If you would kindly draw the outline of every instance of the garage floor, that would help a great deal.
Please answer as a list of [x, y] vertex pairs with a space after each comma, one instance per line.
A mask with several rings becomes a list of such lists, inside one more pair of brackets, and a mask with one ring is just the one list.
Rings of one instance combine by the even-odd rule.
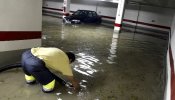
[[136, 34], [127, 32], [123, 32], [119, 34], [113, 32], [113, 27], [108, 27], [100, 25], [67, 25], [61, 24], [61, 19], [45, 16], [43, 16], [43, 33], [42, 40], [43, 46], [53, 46], [58, 47], [66, 51], [73, 51], [76, 55], [77, 59], [74, 64], [72, 64], [76, 78], [79, 79], [82, 89], [77, 93], [72, 92], [71, 89], [64, 87], [59, 84], [55, 92], [50, 94], [46, 94], [41, 91], [41, 87], [39, 84], [31, 85], [27, 85], [24, 80], [24, 76], [21, 69], [17, 69], [11, 70], [1, 73], [0, 78], [0, 100], [163, 100], [163, 96], [164, 84], [163, 82], [164, 78], [164, 69], [167, 41], [162, 39], [141, 34]]

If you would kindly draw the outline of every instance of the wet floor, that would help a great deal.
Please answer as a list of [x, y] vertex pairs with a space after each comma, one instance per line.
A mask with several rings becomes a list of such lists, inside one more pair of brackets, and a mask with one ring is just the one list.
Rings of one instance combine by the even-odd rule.
[[52, 46], [60, 48], [65, 51], [71, 51], [75, 53], [77, 58], [75, 62], [72, 66], [75, 76], [80, 82], [81, 90], [77, 93], [72, 92], [71, 88], [67, 88], [58, 84], [57, 88], [54, 93], [48, 94], [42, 93], [40, 84], [30, 85], [26, 85], [24, 79], [23, 72], [19, 69], [15, 70], [11, 70], [6, 72], [1, 73], [0, 78], [0, 100], [163, 100], [164, 82], [164, 69], [167, 41], [162, 39], [142, 34], [136, 34], [129, 32], [121, 32], [120, 34], [113, 32], [113, 27], [109, 27], [98, 25], [87, 25], [83, 24], [79, 25], [66, 25], [62, 24], [60, 19], [46, 16], [43, 16], [43, 25], [42, 46]]

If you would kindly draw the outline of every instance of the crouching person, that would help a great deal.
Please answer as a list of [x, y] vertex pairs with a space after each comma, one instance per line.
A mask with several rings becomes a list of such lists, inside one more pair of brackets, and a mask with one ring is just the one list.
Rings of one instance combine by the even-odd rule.
[[26, 51], [22, 54], [22, 58], [21, 62], [23, 70], [25, 74], [25, 79], [28, 84], [32, 84], [36, 82], [36, 81], [40, 83], [42, 86], [42, 91], [46, 93], [52, 92], [54, 90], [55, 84], [55, 80], [56, 82], [54, 75], [49, 69], [52, 69], [61, 73], [66, 76], [66, 77], [72, 84], [75, 90], [79, 89], [79, 86], [78, 81], [74, 78], [70, 64], [71, 63], [75, 61], [75, 56], [73, 53], [69, 52], [64, 52], [61, 50], [57, 48], [51, 47], [37, 47], [35, 48], [31, 48], [31, 49]]

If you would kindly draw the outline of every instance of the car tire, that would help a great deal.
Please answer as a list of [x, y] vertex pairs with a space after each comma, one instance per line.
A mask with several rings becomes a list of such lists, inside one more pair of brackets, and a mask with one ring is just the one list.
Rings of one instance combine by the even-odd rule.
[[101, 20], [99, 20], [95, 23], [100, 24], [101, 24]]

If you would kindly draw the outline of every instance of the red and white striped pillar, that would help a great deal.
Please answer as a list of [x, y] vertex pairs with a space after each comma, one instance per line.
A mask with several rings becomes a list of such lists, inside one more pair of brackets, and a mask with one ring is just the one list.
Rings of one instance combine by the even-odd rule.
[[167, 70], [166, 75], [167, 73], [166, 82], [165, 95], [164, 100], [175, 100], [175, 73], [174, 58], [175, 55], [174, 52], [173, 46], [170, 42], [169, 47], [167, 53], [167, 67], [166, 72]]
[[63, 3], [63, 17], [68, 16], [70, 11], [70, 0], [64, 0]]
[[167, 53], [167, 59], [166, 74], [166, 82], [165, 86], [166, 84], [165, 91], [164, 100], [175, 100], [175, 15], [174, 13], [174, 17], [172, 22], [171, 31], [169, 38], [169, 42], [168, 46], [169, 45]]
[[5, 51], [9, 51], [16, 50], [25, 49], [37, 46], [41, 46], [41, 38], [42, 20], [42, 0], [0, 0], [0, 14], [1, 12], [0, 19], [0, 50], [1, 52]]
[[115, 22], [114, 29], [115, 32], [119, 32], [121, 28], [121, 25], [123, 17], [124, 10], [125, 0], [118, 0], [118, 6], [116, 16]]

